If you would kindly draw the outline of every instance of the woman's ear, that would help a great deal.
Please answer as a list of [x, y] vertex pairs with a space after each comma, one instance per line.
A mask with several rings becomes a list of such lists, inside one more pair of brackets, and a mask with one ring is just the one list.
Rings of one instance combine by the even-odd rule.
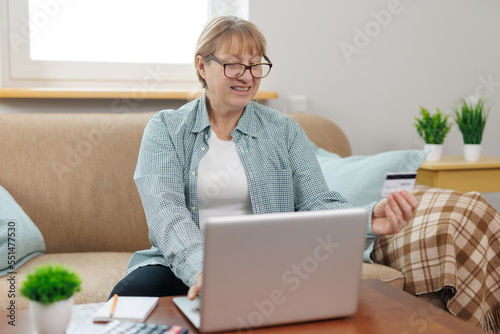
[[198, 71], [198, 72], [203, 79], [206, 79], [205, 74], [205, 67], [206, 65], [203, 60], [203, 57], [199, 55], [197, 55], [196, 60], [196, 67]]

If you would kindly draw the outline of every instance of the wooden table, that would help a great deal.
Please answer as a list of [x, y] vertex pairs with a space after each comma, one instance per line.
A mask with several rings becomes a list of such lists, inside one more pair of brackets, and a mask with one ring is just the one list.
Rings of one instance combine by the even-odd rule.
[[[377, 333], [394, 333], [398, 334], [421, 333], [452, 333], [485, 334], [481, 330], [426, 302], [379, 280], [361, 280], [359, 306], [357, 312], [349, 318], [273, 327], [254, 330], [253, 333]], [[172, 297], [162, 297], [157, 307], [146, 322], [171, 325], [179, 325], [189, 327], [189, 333], [198, 333], [172, 302]], [[96, 333], [103, 325], [93, 324], [91, 319], [92, 315], [102, 304], [75, 305], [70, 325], [67, 334], [73, 334]], [[6, 311], [0, 313], [0, 333], [17, 333], [30, 334], [35, 332], [27, 311], [16, 311], [16, 328], [7, 324]]]
[[482, 156], [478, 162], [469, 162], [464, 160], [463, 156], [443, 156], [440, 161], [432, 162], [424, 161], [421, 165], [417, 175], [416, 182], [430, 186], [445, 189], [450, 189], [462, 192], [474, 191], [483, 192], [500, 192], [500, 157]]

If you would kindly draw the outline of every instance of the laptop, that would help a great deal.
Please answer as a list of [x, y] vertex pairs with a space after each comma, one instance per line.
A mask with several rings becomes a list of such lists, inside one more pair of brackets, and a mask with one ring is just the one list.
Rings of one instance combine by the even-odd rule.
[[185, 297], [175, 297], [173, 301], [191, 322], [202, 333], [233, 330], [246, 331], [261, 327], [346, 317], [354, 314], [357, 308], [368, 212], [360, 207], [351, 209], [218, 217], [207, 220], [204, 233], [204, 259], [203, 286], [201, 295], [191, 302]]

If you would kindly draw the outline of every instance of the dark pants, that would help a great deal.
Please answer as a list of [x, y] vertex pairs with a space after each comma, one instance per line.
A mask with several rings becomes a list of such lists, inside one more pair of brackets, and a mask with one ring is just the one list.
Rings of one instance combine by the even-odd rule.
[[158, 265], [150, 265], [148, 266], [140, 267], [128, 274], [115, 286], [110, 295], [110, 299], [115, 294], [122, 296], [156, 296], [161, 297], [165, 296], [186, 295], [189, 289], [180, 279], [175, 276], [169, 267]]

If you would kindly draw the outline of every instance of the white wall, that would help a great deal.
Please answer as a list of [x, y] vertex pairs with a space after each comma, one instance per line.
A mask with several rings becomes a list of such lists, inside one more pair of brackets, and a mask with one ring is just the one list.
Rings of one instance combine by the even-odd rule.
[[[339, 48], [342, 42], [355, 46], [355, 28], [365, 29], [365, 25], [381, 27], [370, 12], [385, 10], [393, 0], [360, 1], [344, 0], [315, 0], [299, 1], [277, 0], [251, 0], [250, 18], [260, 26], [268, 39], [271, 60], [276, 64], [271, 75], [263, 81], [262, 88], [275, 89], [280, 93], [280, 99], [271, 102], [272, 106], [282, 110], [286, 105], [288, 96], [298, 94], [307, 96], [309, 111], [324, 115], [338, 123], [348, 134], [355, 154], [371, 154], [390, 149], [416, 148], [418, 136], [413, 126], [413, 117], [418, 114], [420, 104], [433, 112], [437, 106], [446, 112], [460, 96], [473, 95], [482, 79], [493, 78], [493, 90], [489, 99], [492, 109], [484, 140], [484, 153], [500, 156], [500, 133], [495, 129], [500, 123], [500, 2], [463, 0], [437, 1], [397, 1], [400, 13], [391, 15], [391, 21], [357, 54], [352, 54], [350, 64]], [[456, 128], [445, 142], [445, 154], [460, 154], [462, 147], [461, 136]], [[489, 93], [488, 89], [480, 89], [485, 93]]]
[[[268, 40], [271, 59], [275, 65], [270, 76], [263, 81], [262, 88], [278, 90], [280, 99], [269, 102], [271, 106], [281, 110], [286, 109], [289, 95], [306, 95], [308, 102], [308, 111], [326, 116], [341, 126], [351, 141], [354, 155], [373, 154], [388, 150], [422, 148], [423, 144], [412, 125], [421, 105], [434, 112], [436, 107], [448, 112], [459, 97], [480, 93], [489, 95], [491, 111], [483, 140], [483, 154], [500, 156], [500, 22], [500, 2], [491, 0], [440, 0], [436, 1], [388, 0], [359, 1], [345, 0], [251, 0], [250, 5], [250, 19], [260, 26]], [[462, 135], [455, 126], [445, 141], [444, 154], [462, 154]], [[500, 192], [484, 195], [496, 208], [500, 210]], [[359, 49], [348, 58], [341, 50], [343, 42]], [[370, 29], [372, 36], [367, 43], [356, 31]], [[393, 11], [389, 18], [380, 12], [389, 13], [388, 8]], [[376, 15], [384, 24], [377, 23]]]
[[[419, 140], [413, 125], [413, 117], [418, 114], [420, 104], [433, 112], [437, 106], [446, 112], [460, 96], [476, 95], [476, 90], [488, 95], [492, 107], [483, 142], [484, 154], [500, 156], [500, 88], [500, 2], [493, 0], [375, 0], [369, 1], [335, 0], [252, 0], [250, 4], [250, 17], [264, 32], [269, 43], [270, 57], [274, 64], [272, 74], [262, 82], [262, 89], [278, 91], [280, 98], [268, 104], [285, 112], [289, 95], [303, 95], [307, 97], [308, 111], [325, 116], [340, 125], [349, 137], [355, 155], [373, 154], [388, 150], [421, 148], [423, 144]], [[0, 100], [0, 112], [64, 112], [70, 110], [78, 112], [114, 112], [110, 100], [41, 100]], [[179, 107], [182, 101], [144, 101], [128, 110], [140, 112]], [[459, 131], [454, 127], [445, 142], [444, 154], [461, 154], [462, 140]], [[350, 63], [339, 47], [343, 43], [358, 47], [359, 53], [351, 54]], [[369, 43], [357, 37], [356, 29], [363, 30], [367, 27], [372, 29]], [[500, 193], [485, 195], [496, 208], [500, 210]], [[373, 15], [389, 8], [395, 13], [380, 17], [387, 22], [379, 23]]]

